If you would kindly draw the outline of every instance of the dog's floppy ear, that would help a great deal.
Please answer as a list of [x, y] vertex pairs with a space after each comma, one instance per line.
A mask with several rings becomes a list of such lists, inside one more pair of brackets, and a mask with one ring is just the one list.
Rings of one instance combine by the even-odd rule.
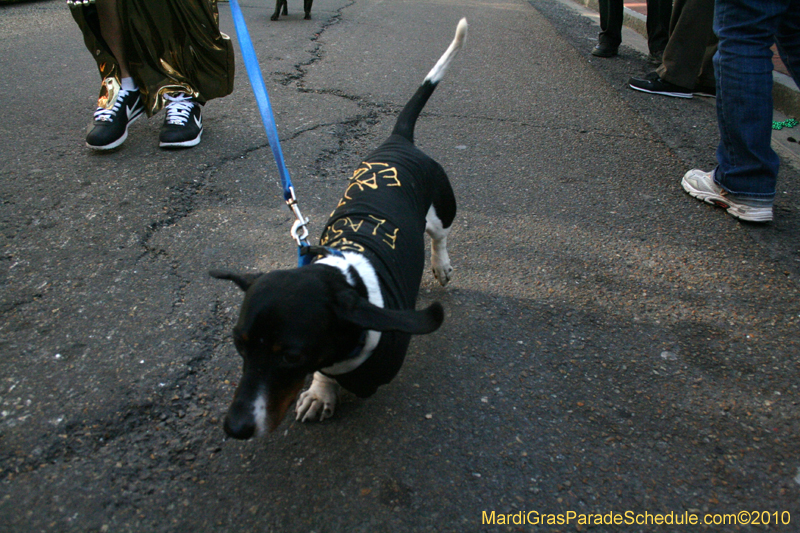
[[229, 271], [213, 269], [209, 271], [209, 276], [219, 279], [231, 280], [245, 292], [262, 274], [239, 274]]
[[363, 328], [378, 331], [398, 331], [413, 334], [428, 334], [439, 328], [444, 319], [444, 312], [441, 303], [435, 302], [427, 308], [421, 311], [411, 310], [389, 310], [374, 305], [354, 292], [349, 291], [339, 295], [339, 305], [336, 311], [339, 318]]

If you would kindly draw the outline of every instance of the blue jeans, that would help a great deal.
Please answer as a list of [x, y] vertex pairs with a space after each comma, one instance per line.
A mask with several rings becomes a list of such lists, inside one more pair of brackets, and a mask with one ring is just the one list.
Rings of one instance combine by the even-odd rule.
[[721, 187], [737, 197], [772, 200], [775, 195], [779, 159], [771, 147], [773, 109], [772, 90], [772, 44], [777, 43], [779, 53], [793, 78], [800, 86], [800, 0], [716, 0], [714, 30], [720, 40], [714, 63], [717, 85], [717, 111], [720, 134], [720, 142], [717, 152], [718, 165], [714, 179]]

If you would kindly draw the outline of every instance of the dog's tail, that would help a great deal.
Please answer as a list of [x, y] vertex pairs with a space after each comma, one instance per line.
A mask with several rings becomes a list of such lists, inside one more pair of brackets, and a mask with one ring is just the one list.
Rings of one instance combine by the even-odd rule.
[[413, 137], [415, 124], [419, 115], [452, 61], [465, 42], [468, 25], [466, 19], [462, 18], [457, 27], [454, 39], [448, 48], [428, 74], [414, 95], [405, 106], [398, 117], [396, 124], [392, 133], [404, 137], [413, 143]]

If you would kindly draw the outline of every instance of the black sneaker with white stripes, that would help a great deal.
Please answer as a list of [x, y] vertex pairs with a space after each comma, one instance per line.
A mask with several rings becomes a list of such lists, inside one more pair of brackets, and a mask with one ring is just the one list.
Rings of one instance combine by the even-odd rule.
[[139, 90], [129, 91], [120, 89], [115, 100], [106, 107], [98, 107], [94, 114], [94, 125], [86, 138], [86, 143], [89, 148], [96, 150], [108, 150], [118, 147], [126, 140], [129, 126], [143, 114], [145, 108]]
[[648, 93], [680, 98], [692, 99], [693, 95], [692, 90], [687, 88], [681, 87], [661, 79], [656, 73], [654, 77], [652, 74], [647, 76], [643, 79], [633, 78], [629, 79], [629, 85], [632, 89]]
[[202, 106], [189, 95], [181, 93], [174, 96], [166, 95], [167, 105], [165, 106], [166, 114], [165, 120], [160, 133], [160, 147], [167, 148], [182, 148], [195, 146], [200, 142], [203, 130], [201, 112]]

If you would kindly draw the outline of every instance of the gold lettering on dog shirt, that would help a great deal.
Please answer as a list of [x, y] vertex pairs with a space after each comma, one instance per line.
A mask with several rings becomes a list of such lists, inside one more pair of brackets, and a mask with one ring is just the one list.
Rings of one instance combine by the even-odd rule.
[[343, 238], [335, 242], [330, 245], [342, 251], [355, 251], [361, 253], [365, 251], [364, 247], [356, 243], [345, 238]]
[[377, 232], [381, 225], [382, 225], [387, 222], [386, 221], [385, 219], [381, 219], [376, 217], [372, 215], [369, 215], [373, 220], [378, 221], [372, 233], [373, 236], [377, 235]]
[[331, 224], [330, 227], [333, 231], [337, 233], [337, 236], [341, 234], [349, 229], [356, 233], [359, 231], [364, 222], [363, 219], [356, 224], [350, 217], [343, 217], [345, 218], [338, 219]]
[[398, 178], [398, 173], [396, 167], [390, 167], [386, 169], [378, 172], [378, 176], [384, 179], [390, 180], [393, 182], [385, 184], [390, 187], [400, 187], [401, 183]]
[[[371, 163], [363, 162], [354, 172], [349, 184], [337, 208], [345, 204], [347, 200], [351, 200], [350, 192], [353, 187], [357, 187], [359, 192], [363, 192], [367, 188], [374, 190], [378, 189], [379, 185], [378, 178], [390, 181], [385, 186], [396, 187], [401, 186], [396, 167], [390, 166], [385, 163]], [[363, 178], [368, 173], [369, 177]]]
[[396, 242], [397, 238], [397, 235], [399, 231], [399, 228], [395, 228], [394, 232], [391, 234], [384, 232], [384, 236], [390, 238], [391, 242], [383, 238], [383, 242], [387, 243], [394, 251]]
[[360, 229], [361, 227], [364, 222], [363, 220], [359, 221], [356, 225], [350, 217], [347, 217], [344, 219], [346, 226], [349, 226], [356, 234]]
[[355, 170], [353, 175], [350, 180], [351, 182], [344, 194], [344, 198], [348, 200], [352, 199], [349, 194], [352, 187], [358, 187], [359, 192], [363, 192], [365, 187], [367, 187], [374, 190], [378, 188], [377, 178], [375, 173], [371, 173], [369, 178], [365, 179], [361, 178], [373, 169], [371, 163], [363, 163], [360, 167]]
[[[337, 229], [335, 226], [339, 220], [337, 220], [327, 228], [327, 231], [325, 232], [326, 240], [337, 240], [344, 233], [344, 229]], [[321, 242], [322, 246], [323, 245], [327, 244]]]
[[[386, 163], [374, 162], [362, 162], [354, 172], [342, 197], [330, 217], [334, 218], [337, 212], [358, 194], [378, 190], [382, 185], [386, 187], [402, 187], [397, 168]], [[343, 250], [364, 251], [362, 246], [343, 237], [347, 232], [358, 233], [366, 220], [355, 220], [348, 216], [340, 216], [327, 227], [320, 240], [320, 244], [324, 246], [329, 245]], [[373, 215], [368, 215], [367, 223], [371, 219], [375, 224], [370, 235], [380, 237], [383, 242], [395, 250], [399, 228], [390, 233], [385, 225], [388, 221]], [[369, 231], [369, 222], [365, 231]]]

